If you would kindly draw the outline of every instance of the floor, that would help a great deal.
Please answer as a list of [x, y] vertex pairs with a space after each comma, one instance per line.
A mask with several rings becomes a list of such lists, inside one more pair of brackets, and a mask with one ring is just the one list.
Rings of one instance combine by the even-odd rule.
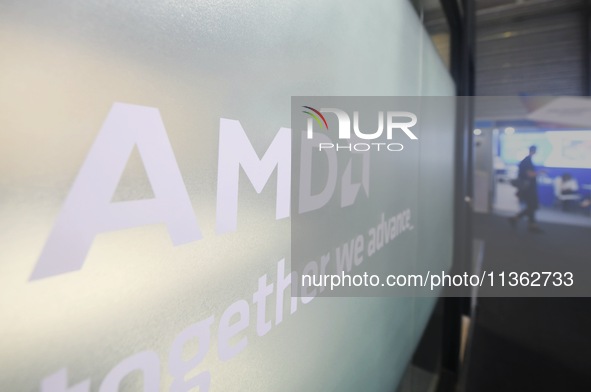
[[[467, 375], [462, 389], [466, 392], [522, 392], [591, 391], [591, 298], [478, 298], [473, 335], [467, 355]], [[485, 244], [484, 249], [483, 267], [504, 265], [509, 268], [516, 263], [543, 268], [549, 268], [556, 263], [591, 264], [591, 228], [553, 223], [542, 223], [545, 234], [531, 234], [524, 230], [514, 231], [509, 228], [506, 217], [491, 215], [476, 215], [474, 222], [475, 237], [483, 239]]]

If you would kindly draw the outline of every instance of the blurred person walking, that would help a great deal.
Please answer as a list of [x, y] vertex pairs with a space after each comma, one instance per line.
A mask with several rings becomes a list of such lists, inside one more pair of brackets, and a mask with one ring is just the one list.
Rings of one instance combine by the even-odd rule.
[[537, 187], [537, 175], [539, 174], [531, 160], [537, 151], [537, 147], [533, 145], [529, 147], [529, 154], [520, 162], [518, 176], [516, 183], [518, 190], [516, 194], [519, 199], [520, 203], [525, 205], [524, 209], [514, 216], [508, 219], [512, 227], [516, 227], [518, 221], [523, 217], [528, 217], [528, 230], [535, 233], [539, 233], [543, 232], [536, 223], [535, 214], [539, 206]]

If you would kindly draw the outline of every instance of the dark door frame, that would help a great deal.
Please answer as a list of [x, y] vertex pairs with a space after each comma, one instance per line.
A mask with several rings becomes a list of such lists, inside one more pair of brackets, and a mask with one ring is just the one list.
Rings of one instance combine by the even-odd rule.
[[[450, 35], [450, 72], [456, 84], [456, 93], [458, 100], [456, 122], [455, 150], [454, 209], [454, 236], [452, 273], [471, 271], [472, 239], [472, 136], [473, 111], [472, 99], [468, 98], [474, 95], [475, 51], [475, 5], [473, 0], [439, 0], [449, 25]], [[460, 369], [460, 350], [462, 327], [462, 315], [470, 313], [470, 296], [443, 298], [443, 331], [440, 378], [437, 390], [441, 392], [454, 390], [459, 379]]]

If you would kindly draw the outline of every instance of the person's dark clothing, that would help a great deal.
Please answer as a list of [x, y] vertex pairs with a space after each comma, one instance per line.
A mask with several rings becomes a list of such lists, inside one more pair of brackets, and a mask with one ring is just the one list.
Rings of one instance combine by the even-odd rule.
[[535, 211], [538, 209], [539, 205], [537, 189], [537, 181], [535, 176], [531, 177], [527, 172], [536, 170], [531, 158], [531, 156], [528, 156], [522, 160], [519, 165], [519, 169], [518, 178], [520, 182], [520, 187], [517, 195], [520, 201], [526, 205], [526, 207], [523, 211], [519, 213], [517, 217], [527, 216], [530, 223], [535, 223]]

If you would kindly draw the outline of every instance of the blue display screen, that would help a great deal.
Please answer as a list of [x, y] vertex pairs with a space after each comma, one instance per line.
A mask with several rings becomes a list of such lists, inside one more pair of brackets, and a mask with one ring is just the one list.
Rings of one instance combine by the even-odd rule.
[[549, 131], [545, 132], [534, 132], [507, 134], [500, 135], [500, 147], [501, 157], [506, 164], [516, 164], [528, 155], [529, 148], [532, 144], [537, 146], [537, 152], [533, 159], [535, 165], [550, 167], [581, 168], [591, 168], [591, 131]]

